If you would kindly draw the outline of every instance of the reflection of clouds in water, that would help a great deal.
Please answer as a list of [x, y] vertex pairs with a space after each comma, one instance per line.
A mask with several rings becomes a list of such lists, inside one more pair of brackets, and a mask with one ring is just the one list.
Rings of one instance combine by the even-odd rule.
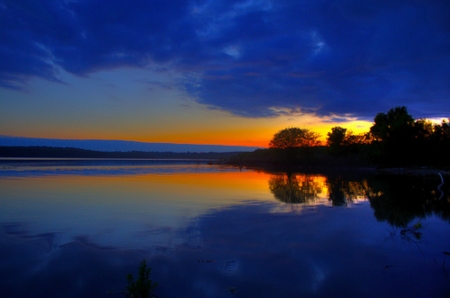
[[236, 272], [239, 268], [239, 262], [235, 259], [230, 259], [226, 261], [223, 267], [223, 269], [225, 273], [232, 274]]
[[313, 262], [313, 260], [310, 260], [309, 264], [310, 263], [313, 270], [314, 274], [313, 282], [311, 284], [311, 288], [314, 293], [318, 291], [323, 282], [326, 278], [325, 272], [323, 270], [318, 264]]
[[[48, 287], [59, 275], [64, 277], [63, 285], [68, 284], [67, 291], [75, 291], [71, 283], [75, 280], [88, 284], [90, 279], [112, 286], [88, 274], [99, 274], [107, 268], [117, 268], [124, 282], [123, 274], [135, 269], [140, 260], [127, 256], [125, 260], [117, 256], [127, 251], [149, 259], [156, 281], [161, 285], [159, 297], [229, 297], [232, 288], [242, 297], [269, 297], [314, 296], [320, 297], [341, 296], [367, 297], [365, 288], [388, 282], [382, 279], [383, 265], [395, 263], [414, 273], [415, 266], [408, 253], [385, 241], [386, 226], [376, 222], [368, 202], [360, 202], [353, 208], [329, 208], [331, 198], [317, 198], [310, 204], [288, 204], [274, 200], [270, 193], [270, 201], [244, 201], [239, 195], [249, 198], [257, 197], [254, 192], [238, 191], [227, 193], [228, 183], [221, 187], [207, 188], [200, 184], [194, 184], [188, 190], [191, 197], [186, 198], [184, 193], [171, 192], [166, 196], [162, 195], [179, 184], [168, 183], [160, 193], [156, 192], [161, 180], [127, 180], [122, 182], [112, 179], [99, 180], [90, 188], [86, 183], [94, 179], [64, 176], [64, 179], [21, 179], [25, 181], [54, 181], [62, 189], [59, 193], [53, 186], [47, 191], [44, 184], [37, 184], [28, 191], [34, 195], [20, 200], [3, 200], [1, 217], [6, 221], [1, 230], [0, 252], [5, 261], [0, 267], [0, 289], [15, 284], [18, 288], [22, 282], [41, 288]], [[339, 179], [334, 190], [335, 197], [348, 199], [346, 194], [358, 194], [366, 189], [363, 184], [342, 183]], [[22, 217], [30, 221], [9, 221], [9, 210], [15, 210], [17, 204], [26, 211]], [[77, 193], [72, 196], [65, 189], [86, 188], [88, 195]], [[191, 212], [196, 197], [207, 197], [199, 203], [199, 211]], [[99, 181], [109, 191], [99, 200]], [[43, 199], [35, 199], [34, 189], [45, 190]], [[220, 193], [226, 204], [216, 204], [214, 193]], [[427, 267], [417, 267], [428, 276], [435, 274]], [[10, 180], [2, 184], [4, 193], [14, 181]], [[27, 182], [19, 185], [22, 193], [26, 192]], [[130, 264], [134, 261], [129, 271], [123, 270], [123, 264]], [[169, 205], [170, 200], [178, 195], [180, 199]], [[60, 205], [61, 200], [75, 204]], [[143, 191], [133, 191], [144, 184]], [[11, 192], [11, 197], [18, 194], [14, 188]], [[395, 280], [387, 286], [396, 287]], [[327, 192], [321, 191], [319, 196], [326, 196]], [[405, 280], [415, 277], [405, 274]], [[45, 282], [41, 285], [36, 285], [36, 280]], [[49, 193], [57, 194], [48, 200]], [[11, 281], [10, 273], [18, 280]], [[160, 177], [169, 177], [169, 175], [154, 175]], [[157, 198], [153, 202], [150, 193]], [[64, 185], [61, 181], [72, 181]], [[267, 179], [264, 183], [267, 191]]]
[[[203, 251], [213, 253], [215, 258], [220, 265], [217, 270], [225, 273], [225, 278], [230, 279], [242, 296], [247, 297], [267, 297], [270, 293], [279, 297], [288, 297], [294, 293], [310, 293], [317, 290], [325, 279], [325, 272], [313, 258], [314, 253], [309, 243], [304, 243], [310, 234], [310, 230], [302, 228], [300, 217], [296, 215], [269, 213], [276, 204], [261, 204], [249, 206], [238, 206], [221, 210], [200, 218], [200, 226], [203, 236]], [[255, 285], [251, 290], [249, 288], [239, 289], [238, 284]]]
[[80, 237], [72, 242], [49, 251], [43, 248], [41, 239], [23, 239], [12, 238], [0, 233], [1, 241], [0, 249], [2, 260], [0, 268], [0, 292], [3, 297], [15, 298], [24, 297], [30, 298], [47, 297], [123, 297], [122, 292], [126, 286], [126, 273], [137, 271], [137, 265], [142, 258], [142, 253], [135, 251], [119, 251], [105, 247], [100, 247]]
[[[223, 290], [216, 280], [212, 278], [206, 278], [202, 279], [197, 279], [193, 281], [192, 286], [192, 287], [197, 294], [196, 298], [197, 297], [218, 297], [218, 296], [222, 290], [223, 293]], [[181, 295], [184, 296], [186, 295]]]
[[[197, 167], [205, 171], [198, 174], [193, 166], [160, 165], [155, 167], [142, 167], [142, 172], [151, 169], [153, 174], [147, 175], [91, 176], [75, 175], [60, 175], [56, 170], [52, 176], [24, 177], [0, 180], [0, 187], [2, 191], [0, 215], [1, 222], [13, 223], [26, 223], [22, 230], [29, 235], [38, 235], [44, 233], [57, 233], [61, 236], [55, 241], [55, 245], [64, 245], [81, 235], [100, 245], [124, 249], [142, 249], [151, 250], [155, 247], [175, 247], [182, 246], [199, 247], [201, 243], [200, 233], [191, 222], [212, 208], [242, 203], [259, 192], [247, 187], [241, 176], [246, 173], [240, 173], [238, 178], [234, 170], [202, 165]], [[175, 171], [174, 176], [159, 170]], [[185, 231], [186, 226], [190, 227], [191, 231]], [[187, 173], [179, 171], [181, 166]], [[258, 176], [256, 180], [266, 178]]]
[[[118, 229], [110, 229], [108, 232], [100, 230], [93, 229], [92, 233], [78, 234], [76, 231], [38, 232], [24, 224], [20, 223], [9, 224], [0, 226], [1, 230], [7, 235], [13, 236], [22, 239], [34, 240], [45, 253], [51, 253], [63, 246], [68, 245], [76, 241], [80, 241], [91, 246], [102, 248], [115, 249], [135, 249], [145, 251], [151, 254], [171, 254], [179, 247], [196, 249], [200, 247], [202, 242], [200, 230], [195, 225], [191, 225], [187, 228], [160, 227], [148, 228], [144, 230], [135, 230], [131, 231], [127, 228], [122, 230]], [[20, 230], [16, 229], [20, 226]]]
[[203, 239], [201, 231], [198, 226], [199, 222], [198, 223], [198, 218], [193, 218], [195, 219], [190, 220], [188, 225], [187, 226], [184, 230], [180, 230], [177, 234], [176, 232], [176, 237], [178, 237], [183, 240], [182, 241], [181, 245], [177, 245], [177, 246], [185, 248], [194, 249], [198, 249], [202, 247], [203, 243]]
[[[436, 279], [436, 267], [411, 262], [413, 255], [409, 249], [383, 240], [385, 230], [374, 220], [359, 224], [374, 213], [368, 204], [360, 205], [359, 210], [314, 206], [314, 213], [270, 213], [276, 204], [261, 204], [238, 205], [224, 209], [216, 209], [189, 222], [187, 227], [174, 230], [164, 228], [159, 230], [149, 228], [141, 236], [148, 240], [159, 233], [169, 233], [173, 239], [152, 250], [126, 250], [101, 246], [95, 243], [95, 239], [79, 237], [66, 245], [55, 247], [49, 254], [50, 237], [30, 238], [25, 226], [8, 226], [10, 234], [3, 233], [0, 248], [5, 261], [0, 272], [0, 288], [14, 288], [27, 283], [37, 294], [45, 292], [67, 297], [76, 297], [72, 293], [84, 298], [86, 293], [98, 293], [98, 289], [115, 291], [117, 295], [111, 297], [121, 297], [120, 291], [126, 287], [125, 274], [136, 271], [140, 260], [145, 257], [152, 268], [152, 278], [159, 284], [155, 293], [160, 297], [230, 297], [233, 290], [241, 297], [352, 297], [383, 296], [383, 288], [388, 287], [395, 296], [409, 296]], [[383, 265], [394, 263], [404, 272], [399, 278], [384, 278]], [[402, 280], [414, 280], [418, 269], [430, 279], [421, 279], [422, 285], [418, 286], [398, 287]], [[28, 297], [23, 290], [7, 297]], [[50, 288], [55, 279], [63, 288]], [[374, 241], [368, 242], [360, 237], [370, 236]], [[428, 252], [424, 246], [424, 254], [428, 256]], [[13, 281], [8, 275], [15, 275]]]

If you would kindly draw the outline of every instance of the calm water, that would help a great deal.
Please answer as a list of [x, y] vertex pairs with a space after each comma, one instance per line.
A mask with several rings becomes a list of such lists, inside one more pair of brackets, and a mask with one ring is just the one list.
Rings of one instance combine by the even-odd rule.
[[136, 274], [141, 260], [146, 259], [152, 269], [151, 278], [159, 284], [154, 291], [158, 298], [169, 297], [450, 297], [450, 202], [448, 180], [439, 192], [440, 177], [416, 178], [351, 175], [344, 171], [329, 175], [294, 173], [270, 173], [208, 165], [203, 162], [177, 161], [117, 161], [49, 160], [19, 161], [9, 160], [0, 162], [0, 297], [124, 297], [127, 273]]

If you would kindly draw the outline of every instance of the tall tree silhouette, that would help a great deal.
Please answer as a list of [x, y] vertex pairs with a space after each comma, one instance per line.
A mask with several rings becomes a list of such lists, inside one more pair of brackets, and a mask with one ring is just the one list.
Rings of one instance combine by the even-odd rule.
[[374, 143], [379, 146], [380, 156], [384, 162], [393, 165], [400, 165], [412, 162], [410, 156], [417, 154], [416, 150], [416, 131], [413, 117], [408, 112], [405, 106], [392, 108], [386, 113], [378, 113], [374, 119], [374, 124], [371, 128], [370, 131], [374, 139]]

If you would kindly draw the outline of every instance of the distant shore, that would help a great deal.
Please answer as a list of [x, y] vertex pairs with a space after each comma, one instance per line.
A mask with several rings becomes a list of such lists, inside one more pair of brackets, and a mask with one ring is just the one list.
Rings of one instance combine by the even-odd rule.
[[120, 152], [108, 152], [89, 150], [76, 148], [36, 146], [0, 146], [0, 159], [21, 158], [44, 159], [48, 158], [85, 159], [117, 159], [121, 160], [132, 159], [141, 159], [196, 160], [209, 161], [210, 164], [216, 164], [227, 165], [242, 168], [246, 168], [272, 172], [293, 172], [316, 173], [361, 173], [391, 175], [428, 176], [434, 176], [440, 174], [444, 176], [450, 176], [450, 169], [424, 166], [398, 167], [385, 167], [374, 165], [358, 163], [358, 160], [346, 159], [340, 160], [330, 159], [314, 160], [292, 163], [281, 162], [276, 160], [266, 160], [262, 158], [253, 159], [239, 158], [243, 153], [246, 157], [253, 156], [252, 153], [232, 152], [187, 152], [183, 153], [173, 152], [144, 152], [138, 151]]
[[286, 163], [280, 163], [268, 161], [248, 161], [240, 160], [237, 162], [231, 158], [225, 162], [228, 165], [237, 167], [273, 172], [291, 172], [316, 173], [328, 174], [333, 173], [350, 173], [355, 174], [360, 173], [382, 175], [393, 175], [416, 176], [435, 176], [439, 174], [450, 177], [450, 170], [445, 168], [441, 168], [430, 166], [391, 167], [387, 167], [374, 165], [359, 165], [356, 163], [349, 164], [343, 163], [333, 163], [329, 164], [325, 162], [294, 163], [290, 164]]
[[129, 151], [125, 152], [121, 151], [113, 152], [98, 151], [75, 148], [67, 147], [28, 146], [0, 146], [0, 158], [99, 158], [122, 159], [184, 159], [219, 160], [226, 159], [241, 152], [185, 152], [181, 153], [177, 152], [157, 152]]

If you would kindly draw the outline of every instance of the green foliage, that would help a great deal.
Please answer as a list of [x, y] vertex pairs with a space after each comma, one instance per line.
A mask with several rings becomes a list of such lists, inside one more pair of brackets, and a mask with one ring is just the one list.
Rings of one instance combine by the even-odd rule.
[[138, 277], [135, 282], [132, 274], [127, 275], [128, 286], [127, 287], [126, 296], [130, 298], [148, 298], [153, 297], [152, 294], [153, 289], [157, 286], [157, 283], [153, 283], [150, 277], [151, 268], [147, 266], [146, 262], [147, 261], [143, 260], [140, 265], [139, 270]]

